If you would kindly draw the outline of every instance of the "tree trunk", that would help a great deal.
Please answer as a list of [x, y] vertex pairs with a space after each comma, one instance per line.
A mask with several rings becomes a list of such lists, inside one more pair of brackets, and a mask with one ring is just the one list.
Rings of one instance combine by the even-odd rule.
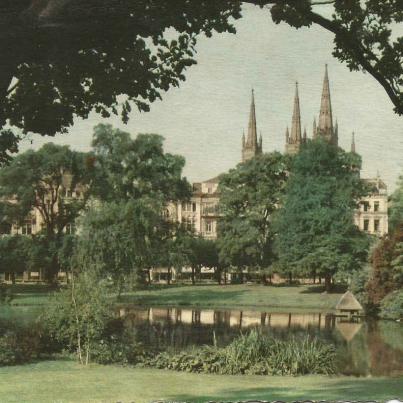
[[292, 283], [292, 272], [290, 272], [289, 275], [289, 279], [288, 279], [290, 286]]
[[151, 268], [147, 268], [147, 276], [148, 284], [151, 285]]
[[332, 287], [332, 276], [330, 274], [326, 274], [325, 277], [325, 289], [327, 292], [331, 291]]
[[193, 267], [191, 267], [191, 277], [192, 285], [195, 285], [195, 268]]
[[171, 283], [171, 269], [172, 268], [168, 267], [167, 278], [167, 285], [170, 285]]

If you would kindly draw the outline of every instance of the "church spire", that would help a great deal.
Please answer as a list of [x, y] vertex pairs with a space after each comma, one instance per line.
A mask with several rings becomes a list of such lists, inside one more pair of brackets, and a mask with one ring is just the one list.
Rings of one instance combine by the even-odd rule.
[[243, 141], [242, 154], [242, 163], [254, 157], [258, 154], [262, 154], [262, 140], [261, 136], [258, 143], [258, 139], [257, 134], [256, 113], [254, 91], [252, 88], [252, 97], [251, 102], [249, 119], [247, 136], [245, 141]]
[[332, 109], [331, 102], [330, 91], [330, 87], [328, 73], [328, 68], [326, 64], [325, 74], [323, 86], [320, 111], [318, 127], [317, 128], [318, 134], [324, 137], [330, 142], [334, 142], [333, 123]]
[[301, 133], [301, 123], [300, 106], [299, 99], [298, 86], [298, 82], [296, 82], [296, 87], [294, 101], [294, 106], [292, 120], [291, 137], [291, 141], [296, 143], [300, 143], [302, 138]]
[[254, 95], [254, 91], [252, 88], [252, 97], [250, 110], [249, 123], [248, 128], [247, 141], [246, 142], [248, 146], [256, 146], [257, 144], [257, 132], [256, 117], [255, 100]]

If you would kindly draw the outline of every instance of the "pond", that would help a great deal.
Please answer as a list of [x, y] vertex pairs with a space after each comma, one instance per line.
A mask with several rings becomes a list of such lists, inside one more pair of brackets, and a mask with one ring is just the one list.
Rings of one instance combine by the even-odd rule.
[[225, 346], [241, 333], [253, 328], [259, 328], [265, 333], [281, 339], [293, 336], [298, 337], [308, 334], [334, 344], [337, 350], [340, 371], [345, 375], [368, 376], [403, 376], [403, 324], [395, 322], [381, 321], [362, 321], [351, 322], [332, 314], [318, 313], [276, 313], [252, 311], [183, 309], [179, 308], [152, 308], [126, 307], [119, 310], [119, 315], [124, 318], [126, 326], [134, 332], [138, 341], [152, 348], [181, 350], [192, 346], [211, 345]]

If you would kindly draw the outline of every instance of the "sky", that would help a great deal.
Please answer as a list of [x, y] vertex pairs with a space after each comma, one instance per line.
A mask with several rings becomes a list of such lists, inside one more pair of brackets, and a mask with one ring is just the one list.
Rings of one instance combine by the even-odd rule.
[[252, 87], [255, 92], [258, 131], [263, 135], [263, 152], [284, 151], [286, 127], [291, 125], [295, 82], [298, 80], [302, 120], [302, 125], [307, 127], [308, 138], [312, 136], [313, 118], [318, 118], [325, 65], [328, 64], [333, 113], [339, 124], [339, 145], [346, 150], [350, 149], [352, 132], [355, 131], [356, 149], [363, 159], [362, 177], [375, 177], [378, 171], [392, 192], [395, 187], [398, 176], [403, 173], [403, 118], [393, 113], [393, 105], [380, 85], [370, 76], [361, 72], [352, 72], [332, 56], [333, 35], [320, 27], [304, 28], [297, 30], [285, 24], [275, 25], [272, 21], [269, 12], [251, 5], [244, 7], [243, 18], [235, 23], [237, 34], [217, 34], [210, 38], [200, 38], [197, 47], [197, 65], [190, 68], [179, 88], [173, 88], [163, 95], [163, 100], [154, 102], [149, 113], [138, 113], [134, 108], [127, 126], [116, 117], [104, 119], [94, 113], [86, 120], [77, 119], [69, 134], [58, 135], [54, 138], [34, 136], [32, 145], [26, 141], [22, 148], [38, 148], [49, 140], [59, 144], [69, 144], [74, 150], [89, 151], [94, 126], [99, 123], [109, 123], [134, 135], [138, 133], [157, 133], [165, 137], [165, 151], [186, 157], [184, 174], [192, 182], [208, 179], [235, 167], [241, 158], [241, 139], [243, 130], [247, 131]]

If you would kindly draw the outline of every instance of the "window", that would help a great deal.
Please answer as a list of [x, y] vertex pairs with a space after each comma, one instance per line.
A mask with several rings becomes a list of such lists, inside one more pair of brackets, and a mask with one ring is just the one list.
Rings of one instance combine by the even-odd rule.
[[183, 216], [182, 222], [184, 226], [187, 230], [193, 231], [195, 226], [194, 222], [193, 217], [189, 216], [185, 216], [184, 218]]
[[369, 229], [369, 221], [370, 220], [366, 219], [364, 221], [364, 231], [368, 231]]
[[186, 212], [191, 212], [193, 207], [192, 208], [192, 203], [187, 203], [183, 202], [182, 205], [182, 210]]
[[369, 203], [370, 202], [365, 201], [361, 204], [363, 204], [363, 209], [365, 212], [369, 211], [370, 208]]
[[379, 201], [375, 201], [374, 204], [374, 211], [377, 212], [379, 211], [379, 205], [380, 205]]
[[25, 220], [21, 227], [21, 234], [24, 235], [31, 235], [33, 232], [35, 224], [36, 224], [35, 219], [30, 218]]
[[192, 211], [195, 212], [196, 212], [196, 203], [192, 203]]
[[205, 226], [205, 232], [208, 233], [212, 233], [213, 231], [213, 225], [212, 221], [206, 221]]
[[380, 221], [379, 219], [375, 219], [374, 222], [374, 230], [375, 232], [379, 232], [380, 228]]
[[215, 203], [203, 203], [202, 208], [202, 214], [205, 215], [211, 214], [214, 215], [218, 213], [218, 205]]
[[67, 189], [66, 188], [65, 195], [67, 198], [71, 198], [72, 196], [72, 191], [71, 189]]

